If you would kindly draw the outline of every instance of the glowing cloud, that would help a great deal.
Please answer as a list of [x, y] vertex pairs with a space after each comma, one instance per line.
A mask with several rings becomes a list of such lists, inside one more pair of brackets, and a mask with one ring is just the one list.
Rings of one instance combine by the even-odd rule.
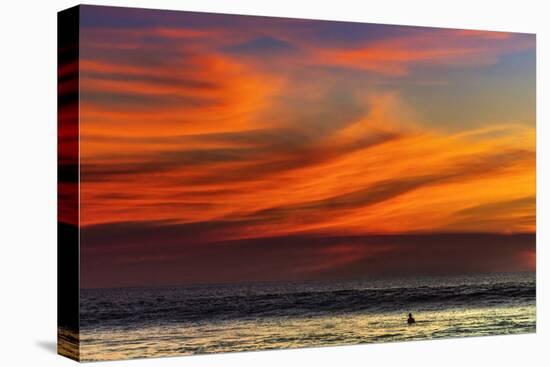
[[[400, 263], [387, 260], [411, 250], [404, 245], [407, 239], [419, 245], [421, 237], [448, 234], [492, 236], [491, 252], [509, 235], [516, 236], [502, 256], [519, 258], [521, 270], [533, 265], [533, 249], [517, 244], [535, 232], [535, 121], [465, 120], [462, 129], [445, 121], [428, 122], [403, 91], [404, 86], [422, 93], [453, 92], [454, 79], [441, 77], [441, 69], [473, 81], [481, 71], [499, 76], [498, 83], [483, 86], [498, 100], [515, 82], [502, 64], [505, 59], [526, 75], [534, 74], [534, 36], [497, 32], [354, 25], [353, 37], [340, 37], [339, 30], [353, 25], [312, 21], [251, 18], [239, 23], [239, 18], [224, 16], [188, 18], [183, 12], [182, 19], [163, 26], [154, 16], [116, 25], [85, 22], [81, 32], [80, 91], [80, 185], [83, 256], [97, 262], [110, 253], [109, 266], [119, 266], [125, 250], [133, 253], [131, 266], [150, 269], [161, 263], [216, 254], [223, 242], [252, 254], [237, 266], [262, 258], [259, 247], [275, 252], [277, 240], [283, 257], [298, 250], [281, 243], [285, 238], [313, 261], [278, 263], [272, 270], [305, 276], [334, 272], [356, 275], [360, 263], [382, 273], [395, 271]], [[527, 104], [505, 104], [503, 110], [525, 112]], [[149, 229], [156, 237], [131, 235], [141, 227]], [[451, 99], [444, 105], [423, 108], [449, 108], [448, 116], [453, 115]], [[465, 270], [477, 270], [481, 264], [465, 261]], [[164, 259], [150, 253], [159, 246], [163, 249]], [[116, 237], [112, 249], [99, 245]], [[60, 73], [72, 73], [76, 65], [67, 65]], [[213, 280], [196, 272], [192, 280]], [[299, 241], [318, 243], [320, 237], [328, 239], [317, 247]], [[397, 236], [387, 243], [375, 236]], [[443, 269], [438, 265], [424, 265], [435, 272]], [[429, 248], [435, 248], [437, 240], [430, 237]], [[500, 261], [489, 270], [503, 270]], [[479, 109], [479, 117], [491, 111]], [[443, 254], [436, 261], [446, 264]], [[482, 247], [483, 241], [470, 240]]]

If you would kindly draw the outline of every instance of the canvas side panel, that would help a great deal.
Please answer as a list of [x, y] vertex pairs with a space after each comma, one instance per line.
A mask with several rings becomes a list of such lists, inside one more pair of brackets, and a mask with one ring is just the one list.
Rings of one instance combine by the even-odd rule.
[[57, 252], [58, 256], [58, 353], [72, 359], [79, 360], [79, 203], [79, 7], [74, 7], [58, 13], [58, 248]]

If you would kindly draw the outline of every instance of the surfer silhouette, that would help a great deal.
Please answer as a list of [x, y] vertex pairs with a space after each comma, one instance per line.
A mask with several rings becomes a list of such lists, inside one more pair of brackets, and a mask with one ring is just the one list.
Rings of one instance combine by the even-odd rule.
[[413, 318], [412, 313], [409, 313], [408, 316], [407, 323], [409, 324], [413, 324], [415, 323], [415, 319]]

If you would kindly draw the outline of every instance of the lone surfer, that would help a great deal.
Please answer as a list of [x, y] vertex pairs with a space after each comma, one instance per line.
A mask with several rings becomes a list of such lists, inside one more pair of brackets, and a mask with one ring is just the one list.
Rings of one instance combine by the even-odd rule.
[[407, 322], [410, 326], [410, 324], [414, 324], [415, 323], [415, 319], [413, 318], [412, 313], [409, 313], [408, 316]]

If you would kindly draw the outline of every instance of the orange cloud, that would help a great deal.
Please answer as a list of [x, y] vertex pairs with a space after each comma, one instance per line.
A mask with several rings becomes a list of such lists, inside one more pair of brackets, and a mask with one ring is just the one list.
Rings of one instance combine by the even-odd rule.
[[423, 32], [403, 37], [395, 37], [371, 43], [363, 47], [341, 49], [319, 48], [314, 51], [316, 62], [328, 66], [339, 66], [372, 71], [391, 76], [403, 76], [409, 74], [411, 66], [422, 64], [433, 65], [461, 66], [495, 64], [499, 56], [505, 53], [520, 51], [534, 47], [533, 41], [529, 39], [519, 39], [512, 42], [507, 42], [513, 37], [510, 33], [460, 30], [438, 30], [440, 31]]
[[[367, 275], [499, 271], [534, 269], [535, 200], [535, 129], [528, 113], [496, 115], [481, 97], [478, 112], [459, 125], [461, 113], [451, 97], [475, 89], [493, 101], [514, 102], [501, 92], [517, 81], [505, 73], [512, 68], [525, 72], [525, 85], [516, 93], [529, 95], [529, 81], [534, 37], [512, 33], [349, 24], [299, 20], [214, 16], [222, 22], [210, 22], [204, 14], [187, 23], [175, 18], [160, 27], [153, 16], [114, 26], [111, 19], [81, 27], [79, 63], [60, 66], [60, 80], [79, 75], [79, 98], [60, 109], [59, 123], [80, 120], [79, 128], [67, 125], [59, 130], [60, 177], [80, 177], [80, 188], [71, 180], [59, 180], [61, 221], [81, 225], [84, 286], [105, 286], [150, 284], [143, 274], [159, 273], [158, 284], [194, 282], [352, 277]], [[503, 110], [522, 111], [529, 107], [529, 97]], [[75, 83], [60, 83], [60, 95], [76, 92]], [[450, 98], [434, 106], [429, 98], [440, 92]], [[456, 68], [461, 71], [442, 81], [441, 72]], [[486, 84], [480, 89], [477, 78], [488, 69]], [[80, 213], [74, 212], [76, 195], [80, 196]], [[467, 82], [457, 88], [457, 77]], [[418, 90], [421, 100], [410, 98]]]
[[476, 231], [521, 232], [534, 230], [534, 207], [516, 207], [492, 212], [469, 209], [482, 205], [506, 208], [504, 202], [534, 195], [534, 142], [532, 133], [526, 128], [513, 140], [506, 134], [479, 138], [479, 132], [446, 135], [434, 132], [417, 131], [415, 125], [405, 121], [403, 127], [394, 111], [400, 102], [394, 98], [374, 98], [370, 113], [364, 118], [328, 136], [294, 146], [285, 141], [291, 132], [263, 129], [221, 134], [215, 132], [181, 137], [147, 141], [145, 129], [140, 144], [128, 143], [127, 153], [115, 155], [116, 141], [112, 143], [112, 156], [103, 158], [90, 153], [83, 160], [83, 202], [86, 206], [84, 224], [143, 220], [180, 222], [233, 221], [242, 223], [229, 231], [219, 230], [220, 238], [248, 238], [309, 232], [354, 233], [391, 233], [429, 231]]
[[[146, 151], [149, 145], [144, 143], [141, 147], [130, 141], [126, 143], [117, 138], [145, 138], [239, 131], [267, 127], [268, 122], [260, 122], [254, 117], [263, 109], [270, 98], [280, 86], [280, 80], [267, 75], [250, 72], [226, 58], [201, 54], [195, 56], [180, 68], [176, 67], [166, 70], [131, 67], [126, 68], [114, 65], [87, 61], [82, 62], [81, 85], [83, 91], [81, 101], [82, 141], [86, 143], [82, 153], [84, 160], [96, 154], [110, 154], [129, 153], [137, 150]], [[96, 73], [103, 73], [104, 77], [100, 78]]]
[[[300, 106], [288, 99], [306, 91], [313, 106], [323, 112], [322, 82], [304, 85], [294, 81], [286, 68], [262, 68], [256, 61], [210, 49], [199, 41], [207, 35], [203, 31], [181, 28], [154, 28], [153, 35], [174, 41], [173, 53], [156, 55], [156, 44], [144, 42], [141, 35], [108, 30], [123, 44], [133, 46], [102, 53], [99, 34], [84, 37], [91, 47], [99, 47], [101, 57], [84, 57], [80, 65], [81, 98], [80, 111], [82, 225], [116, 222], [163, 221], [174, 223], [228, 222], [236, 224], [218, 231], [219, 238], [246, 238], [303, 233], [392, 233], [442, 231], [534, 232], [534, 206], [508, 204], [534, 196], [534, 129], [499, 124], [499, 133], [482, 128], [452, 133], [426, 128], [416, 121], [415, 110], [400, 99], [399, 94], [369, 90], [368, 96], [353, 95], [367, 112], [359, 118], [336, 112], [339, 124], [322, 115], [309, 114], [292, 120], [288, 116], [301, 116]], [[296, 38], [293, 43], [304, 50], [295, 60], [300, 65], [328, 65], [364, 69], [391, 76], [406, 75], [414, 64], [457, 65], [494, 63], [499, 54], [510, 51], [510, 34], [504, 33], [441, 30], [379, 40], [357, 48], [316, 47]], [[235, 39], [222, 38], [212, 41], [217, 46], [247, 39], [241, 31]], [[519, 41], [511, 48], [517, 50], [530, 45]], [[135, 63], [135, 51], [147, 61]], [[111, 61], [114, 54], [127, 62]]]

